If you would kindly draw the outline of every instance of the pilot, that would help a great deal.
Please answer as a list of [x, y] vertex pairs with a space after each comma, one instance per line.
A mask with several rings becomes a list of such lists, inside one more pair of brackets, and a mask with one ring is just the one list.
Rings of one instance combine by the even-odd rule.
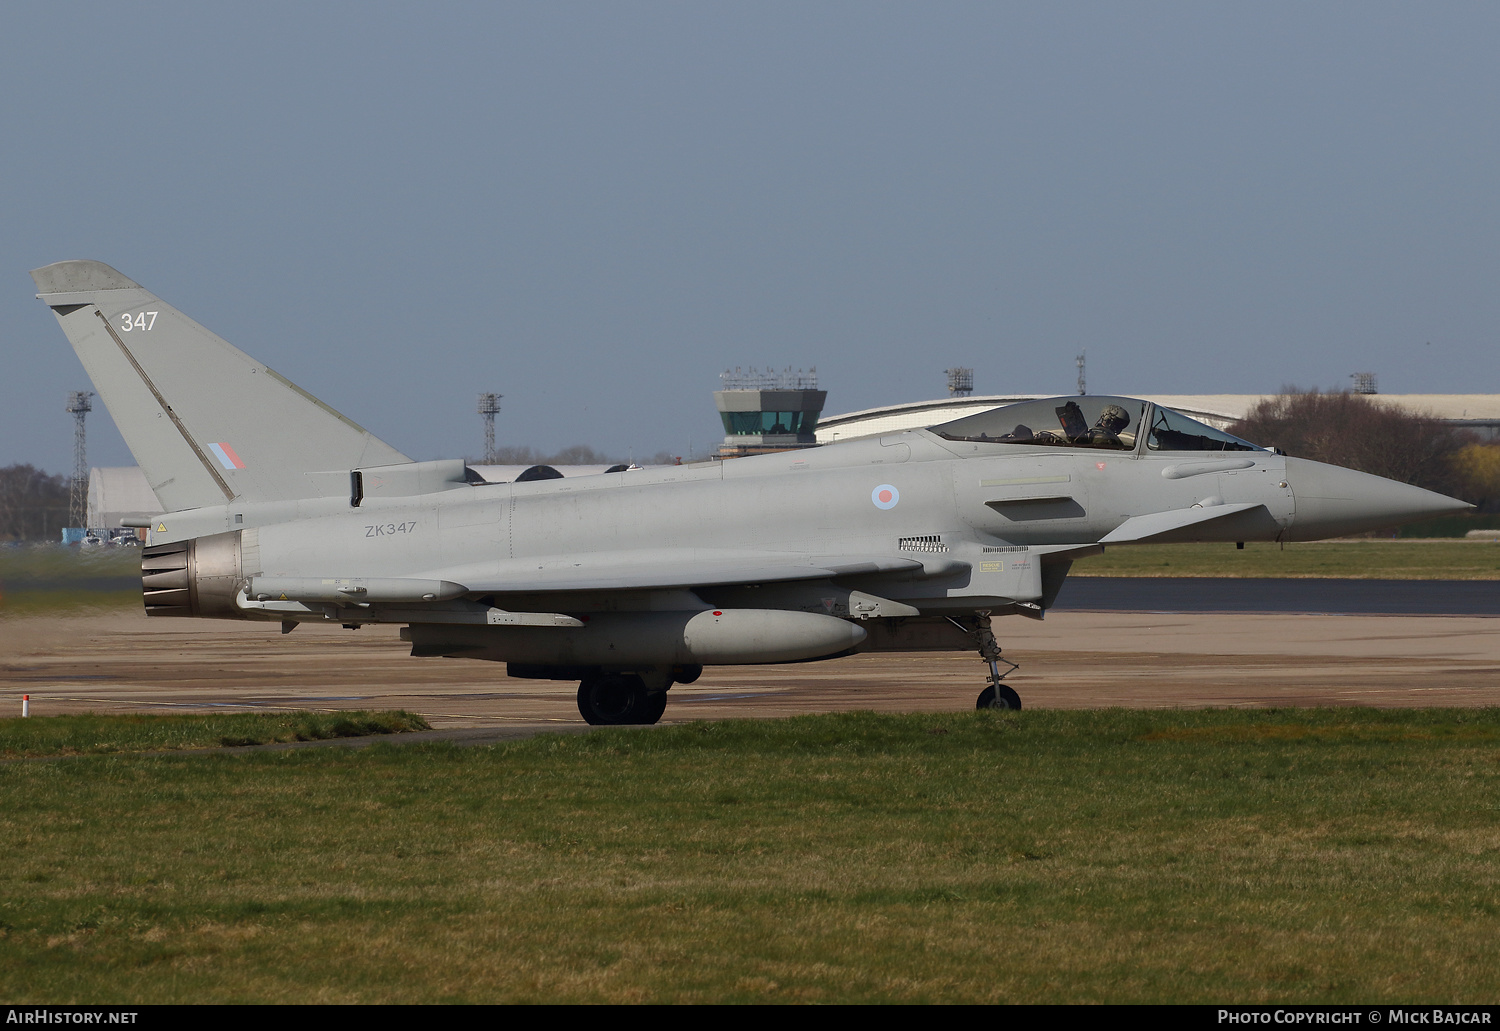
[[1083, 443], [1090, 446], [1120, 448], [1125, 448], [1129, 446], [1123, 442], [1119, 435], [1130, 423], [1129, 413], [1118, 404], [1109, 404], [1104, 407], [1094, 425], [1088, 432]]

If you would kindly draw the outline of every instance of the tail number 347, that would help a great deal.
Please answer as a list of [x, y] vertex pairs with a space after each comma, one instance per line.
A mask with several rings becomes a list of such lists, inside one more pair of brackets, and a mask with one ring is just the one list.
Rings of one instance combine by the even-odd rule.
[[127, 333], [133, 330], [149, 331], [153, 328], [158, 312], [154, 311], [144, 311], [133, 314], [124, 312], [120, 315], [122, 331]]

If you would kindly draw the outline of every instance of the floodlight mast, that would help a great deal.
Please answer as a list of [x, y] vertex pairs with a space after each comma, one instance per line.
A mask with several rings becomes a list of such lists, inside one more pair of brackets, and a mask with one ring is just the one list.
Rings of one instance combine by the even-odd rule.
[[88, 480], [88, 469], [86, 453], [86, 437], [85, 416], [91, 409], [91, 399], [95, 394], [91, 391], [74, 391], [69, 394], [65, 410], [74, 415], [75, 421], [73, 470], [71, 483], [69, 513], [69, 524], [74, 527], [83, 527], [85, 523]]
[[490, 392], [478, 394], [477, 412], [483, 417], [485, 437], [483, 460], [484, 464], [493, 464], [495, 453], [495, 416], [500, 410], [500, 401], [503, 395]]

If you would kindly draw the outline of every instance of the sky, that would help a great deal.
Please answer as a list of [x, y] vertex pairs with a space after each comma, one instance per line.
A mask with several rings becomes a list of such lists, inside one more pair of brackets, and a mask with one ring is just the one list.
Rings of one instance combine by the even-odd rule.
[[[1260, 393], [1287, 385], [1347, 387], [1352, 371], [1374, 371], [1385, 393], [1500, 393], [1500, 5], [1492, 3], [1101, 3], [662, 2], [121, 4], [60, 2], [0, 6], [0, 461], [70, 471], [73, 426], [64, 401], [89, 382], [26, 271], [71, 257], [101, 259], [416, 459], [474, 456], [483, 448], [476, 392], [502, 392], [497, 443], [549, 451], [580, 443], [624, 458], [709, 451], [724, 435], [710, 397], [726, 367], [816, 367], [829, 414], [944, 395], [946, 367], [973, 366], [976, 393], [1071, 393], [1081, 349], [1093, 393]], [[103, 411], [89, 416], [90, 465], [134, 463]]]

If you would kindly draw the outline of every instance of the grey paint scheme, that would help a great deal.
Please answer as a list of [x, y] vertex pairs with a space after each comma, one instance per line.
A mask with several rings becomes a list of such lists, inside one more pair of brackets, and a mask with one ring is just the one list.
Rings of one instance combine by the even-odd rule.
[[[40, 296], [51, 308], [166, 511], [221, 504], [236, 497], [290, 500], [318, 492], [305, 475], [324, 470], [342, 470], [338, 491], [346, 495], [349, 468], [407, 463], [405, 456], [195, 322], [107, 265], [91, 261], [66, 261], [32, 272]], [[246, 464], [244, 469], [225, 469], [205, 451], [209, 443], [232, 442]], [[122, 329], [119, 320], [124, 313], [154, 314], [149, 329]]]
[[[232, 618], [405, 623], [416, 654], [462, 655], [543, 666], [650, 670], [685, 664], [799, 661], [867, 649], [974, 648], [987, 614], [1044, 615], [1072, 561], [1109, 545], [1152, 541], [1312, 540], [1467, 507], [1463, 503], [1404, 484], [1262, 451], [1153, 453], [1138, 433], [1135, 451], [948, 440], [926, 429], [728, 462], [509, 484], [470, 484], [461, 461], [414, 463], [105, 265], [73, 260], [32, 272], [166, 510], [151, 530], [151, 546], [182, 544], [186, 573], [171, 572], [166, 559], [148, 559], [146, 590], [178, 591], [170, 611]], [[230, 442], [245, 466], [226, 470], [207, 449], [214, 442]], [[123, 331], [114, 324], [145, 310], [158, 312], [154, 328]], [[893, 488], [891, 504], [875, 503], [881, 488]]]

